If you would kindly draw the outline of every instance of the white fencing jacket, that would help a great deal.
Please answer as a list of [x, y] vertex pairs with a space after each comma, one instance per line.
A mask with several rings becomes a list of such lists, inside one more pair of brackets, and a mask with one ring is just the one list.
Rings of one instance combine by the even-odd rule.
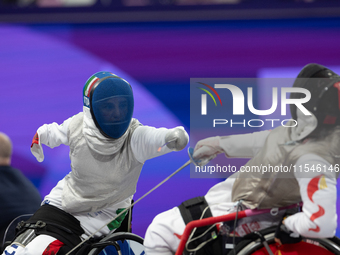
[[136, 190], [136, 185], [144, 162], [148, 159], [162, 155], [171, 151], [167, 146], [163, 146], [161, 150], [157, 150], [165, 143], [165, 137], [169, 129], [163, 128], [157, 128], [141, 125], [138, 120], [132, 119], [131, 123], [126, 133], [120, 138], [115, 140], [104, 137], [95, 126], [88, 109], [84, 107], [84, 111], [66, 120], [60, 126], [56, 123], [46, 124], [40, 127], [37, 132], [39, 136], [39, 148], [32, 151], [39, 161], [43, 161], [43, 155], [41, 144], [44, 144], [51, 148], [64, 144], [70, 147], [71, 171], [63, 180], [64, 185], [62, 191], [62, 209], [70, 213], [95, 212], [120, 202], [132, 196]]
[[[232, 188], [232, 201], [241, 201], [249, 208], [266, 208], [281, 207], [303, 201], [303, 211], [285, 219], [285, 225], [291, 230], [307, 237], [334, 237], [337, 224], [336, 202], [337, 198], [336, 182], [340, 169], [340, 131], [339, 127], [322, 139], [307, 139], [300, 143], [291, 143], [290, 128], [279, 127], [271, 131], [266, 131], [250, 134], [222, 137], [219, 144], [228, 157], [251, 157], [247, 164], [241, 168]], [[266, 166], [267, 172], [249, 172], [253, 167], [264, 170]], [[277, 167], [278, 172], [270, 172], [270, 167]]]

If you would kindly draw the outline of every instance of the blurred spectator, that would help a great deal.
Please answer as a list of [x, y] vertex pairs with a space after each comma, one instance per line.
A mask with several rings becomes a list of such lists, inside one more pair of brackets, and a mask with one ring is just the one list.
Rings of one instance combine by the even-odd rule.
[[0, 131], [0, 202], [1, 206], [0, 213], [0, 246], [1, 246], [4, 234], [7, 227], [13, 219], [20, 215], [25, 214], [33, 213], [40, 207], [41, 201], [41, 197], [39, 192], [35, 186], [17, 169], [11, 167], [12, 143], [9, 137]]

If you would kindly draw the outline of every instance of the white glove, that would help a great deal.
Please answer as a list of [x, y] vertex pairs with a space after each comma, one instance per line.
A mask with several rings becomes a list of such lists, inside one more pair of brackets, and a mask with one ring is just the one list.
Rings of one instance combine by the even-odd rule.
[[183, 127], [181, 126], [169, 130], [165, 137], [165, 143], [169, 149], [173, 150], [174, 151], [179, 151], [185, 148], [187, 145], [189, 141], [189, 137], [187, 133]]
[[218, 154], [223, 152], [223, 150], [220, 146], [220, 138], [221, 137], [217, 136], [216, 137], [212, 137], [201, 140], [197, 143], [194, 149], [193, 155], [192, 156], [194, 160], [197, 165], [202, 166], [206, 165], [209, 161], [216, 157], [217, 155]]
[[42, 162], [44, 159], [44, 155], [43, 151], [39, 138], [38, 132], [36, 132], [35, 136], [33, 138], [31, 146], [31, 152], [36, 158], [38, 162]]

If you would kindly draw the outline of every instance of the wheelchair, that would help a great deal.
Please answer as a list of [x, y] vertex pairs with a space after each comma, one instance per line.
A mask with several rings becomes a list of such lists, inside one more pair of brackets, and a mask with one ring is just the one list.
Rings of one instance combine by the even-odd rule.
[[141, 237], [132, 233], [126, 232], [121, 232], [119, 233], [114, 233], [107, 236], [97, 243], [92, 245], [92, 248], [88, 254], [89, 255], [99, 255], [97, 254], [106, 255], [140, 255], [145, 254], [144, 249], [143, 243], [144, 239]]
[[98, 241], [92, 244], [89, 252], [83, 253], [79, 250], [75, 255], [141, 255], [145, 254], [143, 245], [144, 239], [136, 234], [131, 233], [131, 217], [132, 211], [128, 211], [128, 213], [121, 225], [116, 231], [109, 234]]
[[[209, 248], [205, 250], [203, 246], [195, 251], [186, 249], [192, 235], [192, 231], [197, 228], [211, 226], [217, 223], [223, 223], [224, 226], [233, 225], [236, 220], [243, 218], [266, 213], [271, 213], [272, 209], [262, 209], [264, 210], [253, 209], [255, 210], [247, 209], [246, 210], [240, 211], [217, 217], [211, 217], [192, 221], [187, 224], [182, 236], [181, 240], [175, 255], [190, 254], [201, 254], [208, 255], [212, 254], [233, 255], [282, 255], [286, 254], [293, 255], [308, 255], [312, 254], [321, 255], [325, 255], [340, 254], [340, 239], [336, 237], [330, 238], [307, 238], [303, 237], [301, 242], [294, 244], [286, 244], [280, 245], [276, 243], [274, 239], [275, 237], [276, 226], [265, 229], [248, 234], [242, 237], [233, 236], [228, 230], [226, 234], [225, 228], [221, 228], [215, 233], [215, 237], [209, 239], [210, 243], [206, 241], [206, 244]], [[281, 208], [276, 209], [278, 210], [285, 210], [300, 206], [302, 206], [299, 204]], [[215, 246], [213, 250], [208, 246]], [[216, 243], [218, 243], [217, 247], [217, 253], [216, 250]]]
[[3, 251], [11, 242], [11, 240], [13, 240], [16, 234], [16, 227], [19, 222], [24, 221], [29, 219], [33, 214], [24, 214], [19, 216], [18, 216], [12, 220], [8, 226], [7, 227], [4, 233], [3, 240], [1, 240], [0, 247], [0, 252], [4, 252]]
[[[92, 244], [92, 248], [87, 255], [140, 255], [145, 254], [143, 245], [144, 239], [136, 234], [131, 233], [132, 229], [131, 228], [131, 222], [132, 210], [133, 209], [129, 210], [120, 227], [114, 232], [109, 234], [101, 239], [97, 243]], [[78, 253], [75, 255], [84, 255]]]
[[285, 244], [281, 246], [274, 241], [276, 226], [271, 228], [265, 229], [249, 236], [245, 236], [242, 241], [241, 241], [236, 245], [235, 249], [230, 250], [227, 254], [232, 255], [236, 254], [239, 255], [265, 255], [270, 254], [265, 246], [267, 245], [272, 252], [272, 254], [292, 254], [305, 255], [309, 254], [324, 255], [340, 254], [340, 239], [336, 237], [331, 238], [327, 239], [327, 238], [322, 239], [302, 238], [302, 241], [296, 244]]
[[[86, 252], [84, 253], [81, 246], [74, 252], [70, 253], [70, 255], [125, 255], [140, 255], [145, 254], [143, 245], [144, 239], [136, 234], [131, 233], [131, 217], [132, 211], [128, 211], [128, 213], [121, 225], [116, 231], [109, 234], [102, 238], [92, 242], [89, 248], [85, 248]], [[16, 233], [16, 228], [19, 222], [28, 220], [33, 214], [26, 214], [17, 217], [9, 224], [5, 232], [5, 234], [1, 244], [1, 254], [10, 243], [14, 240]]]

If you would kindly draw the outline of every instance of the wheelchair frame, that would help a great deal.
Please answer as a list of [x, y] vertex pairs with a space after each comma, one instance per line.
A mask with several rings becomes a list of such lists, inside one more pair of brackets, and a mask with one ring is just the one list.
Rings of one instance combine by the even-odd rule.
[[[115, 232], [110, 233], [100, 239], [97, 243], [93, 244], [93, 248], [91, 248], [89, 255], [99, 254], [101, 250], [105, 249], [105, 247], [111, 245], [116, 247], [118, 254], [121, 254], [119, 245], [116, 243], [119, 241], [131, 240], [141, 244], [142, 246], [144, 239], [136, 234], [131, 233], [132, 208], [130, 208], [120, 227], [115, 230]], [[15, 236], [14, 232], [17, 225], [20, 221], [25, 221], [29, 219], [34, 214], [24, 214], [20, 215], [13, 219], [7, 227], [4, 233], [3, 240], [0, 240], [0, 252], [2, 253], [5, 249], [13, 240], [12, 240]]]
[[114, 246], [116, 249], [118, 254], [121, 254], [119, 244], [116, 242], [121, 241], [123, 242], [129, 240], [134, 241], [142, 245], [144, 240], [143, 238], [135, 234], [128, 232], [116, 232], [118, 233], [113, 233], [108, 235], [95, 244], [88, 254], [89, 255], [97, 255], [106, 247], [110, 245]]
[[224, 222], [235, 220], [237, 214], [237, 219], [241, 219], [247, 217], [273, 212], [273, 210], [277, 211], [284, 210], [297, 207], [301, 207], [303, 203], [299, 203], [290, 206], [278, 208], [266, 209], [247, 209], [242, 211], [230, 213], [230, 214], [215, 217], [211, 217], [199, 220], [195, 220], [190, 222], [186, 225], [185, 229], [181, 237], [181, 240], [175, 255], [182, 255], [189, 237], [193, 229], [198, 227], [202, 227], [215, 224], [215, 223]]
[[[256, 240], [251, 240], [247, 239], [242, 242], [242, 241], [235, 247], [235, 251], [237, 255], [250, 255], [257, 251], [261, 250], [265, 247], [264, 240], [268, 245], [269, 250], [270, 248], [269, 246], [275, 243], [275, 233], [276, 227], [272, 227], [270, 228], [259, 231], [263, 239], [262, 241]], [[303, 236], [302, 241], [310, 245], [315, 245], [319, 247], [325, 248], [329, 253], [334, 254], [340, 254], [340, 239], [336, 237], [330, 238], [304, 238]], [[228, 255], [235, 255], [234, 250], [228, 253]]]

